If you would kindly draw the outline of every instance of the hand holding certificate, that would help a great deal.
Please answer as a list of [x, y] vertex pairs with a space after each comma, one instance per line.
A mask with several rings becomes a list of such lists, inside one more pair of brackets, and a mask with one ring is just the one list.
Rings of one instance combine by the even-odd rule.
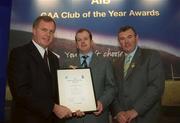
[[58, 81], [59, 99], [60, 105], [62, 105], [68, 107], [73, 112], [77, 111], [78, 110], [85, 112], [94, 111], [96, 111], [96, 103], [92, 79], [90, 68], [85, 68], [87, 69], [65, 69], [59, 70], [57, 71], [58, 77]]

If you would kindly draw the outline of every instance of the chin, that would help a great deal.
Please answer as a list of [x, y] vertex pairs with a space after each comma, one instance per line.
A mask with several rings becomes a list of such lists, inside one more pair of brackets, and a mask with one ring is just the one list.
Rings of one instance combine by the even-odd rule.
[[85, 54], [89, 52], [89, 49], [88, 51], [86, 50], [81, 50], [81, 53]]

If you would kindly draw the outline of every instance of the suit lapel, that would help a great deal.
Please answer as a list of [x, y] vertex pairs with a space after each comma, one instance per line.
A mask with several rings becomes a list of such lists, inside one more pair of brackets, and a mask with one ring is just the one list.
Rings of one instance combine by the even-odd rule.
[[116, 79], [121, 81], [122, 79], [123, 81], [124, 75], [124, 55], [120, 58], [116, 59], [114, 63], [113, 64], [115, 65], [113, 65], [115, 72], [114, 71]]
[[30, 53], [34, 60], [38, 63], [39, 67], [41, 67], [44, 72], [49, 75], [50, 73], [49, 69], [46, 64], [45, 64], [43, 59], [37, 48], [36, 48], [32, 42], [30, 42], [28, 46]]
[[98, 57], [93, 53], [92, 58], [90, 62], [89, 67], [94, 67], [95, 64], [96, 66], [98, 59], [97, 61]]
[[80, 62], [80, 58], [79, 55], [75, 58], [73, 58], [75, 59], [71, 61], [74, 63], [71, 63], [79, 68], [81, 68], [82, 67]]
[[126, 80], [133, 72], [135, 68], [136, 69], [137, 64], [138, 65], [140, 58], [141, 53], [141, 49], [139, 48], [138, 48], [131, 62], [126, 75], [124, 79]]
[[[55, 59], [53, 55], [55, 55], [50, 51], [48, 51], [49, 63], [51, 73], [55, 71], [60, 67], [55, 65], [58, 65], [55, 63]], [[57, 69], [57, 67], [58, 67], [58, 68]]]

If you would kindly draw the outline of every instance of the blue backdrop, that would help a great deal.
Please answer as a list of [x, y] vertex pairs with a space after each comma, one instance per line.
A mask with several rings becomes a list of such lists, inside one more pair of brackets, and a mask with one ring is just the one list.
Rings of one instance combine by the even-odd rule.
[[5, 101], [4, 103], [5, 97], [5, 91], [6, 75], [6, 70], [7, 56], [8, 40], [9, 36], [8, 38], [9, 30], [10, 17], [11, 9], [11, 0], [0, 0], [0, 13], [1, 17], [0, 21], [1, 19], [0, 26], [0, 60], [1, 58], [0, 63], [0, 122], [3, 122], [4, 118], [4, 109]]

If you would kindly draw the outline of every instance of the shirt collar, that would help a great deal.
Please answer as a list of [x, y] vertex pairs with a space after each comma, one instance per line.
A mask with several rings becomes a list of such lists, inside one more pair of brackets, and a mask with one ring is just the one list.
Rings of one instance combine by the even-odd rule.
[[86, 54], [85, 54], [80, 53], [79, 55], [81, 59], [82, 57], [83, 56], [90, 56], [86, 59], [91, 59], [91, 58], [93, 54], [93, 52], [91, 51]]
[[48, 48], [45, 49], [38, 44], [33, 40], [32, 41], [33, 43], [38, 50], [42, 57], [43, 59], [45, 51], [46, 50], [48, 50]]
[[79, 53], [80, 61], [81, 65], [84, 59], [84, 58], [81, 57], [86, 55], [87, 56], [88, 56], [86, 60], [86, 61], [88, 65], [88, 67], [90, 63], [92, 58], [93, 52], [91, 51], [85, 54]]
[[132, 59], [134, 55], [137, 50], [137, 46], [138, 47], [137, 45], [134, 50], [132, 51], [134, 52], [128, 53], [130, 54], [125, 53], [125, 57], [130, 56], [131, 56], [131, 60]]

